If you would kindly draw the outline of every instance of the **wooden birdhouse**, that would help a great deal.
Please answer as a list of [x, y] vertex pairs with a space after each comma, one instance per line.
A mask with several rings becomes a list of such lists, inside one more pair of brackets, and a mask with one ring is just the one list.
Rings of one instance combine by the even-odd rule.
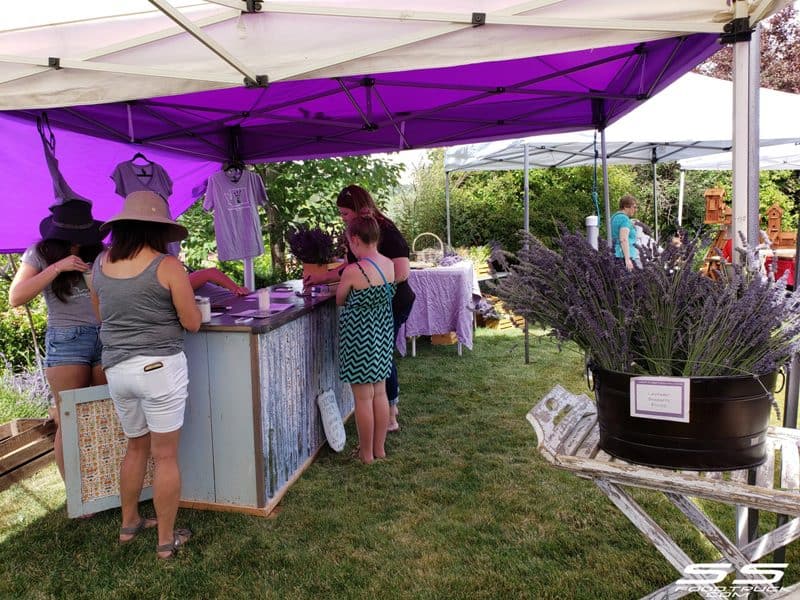
[[709, 224], [720, 224], [724, 222], [725, 216], [724, 211], [726, 206], [723, 200], [725, 192], [724, 188], [708, 188], [704, 193], [706, 207], [704, 223]]
[[767, 221], [767, 235], [774, 246], [779, 240], [782, 228], [782, 221], [783, 209], [778, 204], [774, 204], [766, 210]]

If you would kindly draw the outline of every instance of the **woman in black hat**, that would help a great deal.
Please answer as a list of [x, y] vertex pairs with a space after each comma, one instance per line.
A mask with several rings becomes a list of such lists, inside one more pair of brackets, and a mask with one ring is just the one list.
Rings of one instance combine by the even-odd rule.
[[59, 425], [60, 391], [102, 384], [106, 381], [101, 365], [101, 345], [99, 339], [99, 323], [93, 310], [85, 274], [89, 273], [92, 263], [103, 247], [99, 221], [93, 220], [90, 203], [80, 200], [71, 200], [51, 208], [52, 214], [40, 222], [41, 241], [27, 249], [9, 290], [9, 301], [12, 306], [22, 305], [43, 293], [48, 313], [46, 337], [45, 373], [56, 404], [54, 417], [57, 427], [54, 444], [56, 462], [63, 479], [64, 467], [62, 439]]

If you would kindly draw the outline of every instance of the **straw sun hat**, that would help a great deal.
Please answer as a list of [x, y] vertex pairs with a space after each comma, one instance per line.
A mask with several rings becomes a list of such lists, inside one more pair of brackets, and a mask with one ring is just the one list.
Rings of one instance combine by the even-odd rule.
[[173, 220], [170, 215], [167, 203], [160, 195], [149, 191], [138, 191], [130, 194], [125, 198], [122, 212], [109, 219], [99, 227], [101, 231], [108, 231], [114, 222], [125, 221], [137, 221], [159, 223], [168, 225], [170, 230], [168, 242], [179, 241], [187, 237], [188, 233], [187, 229]]

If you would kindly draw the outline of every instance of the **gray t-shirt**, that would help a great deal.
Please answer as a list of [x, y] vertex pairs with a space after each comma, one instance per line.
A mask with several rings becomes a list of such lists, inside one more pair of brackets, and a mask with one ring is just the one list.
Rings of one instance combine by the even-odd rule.
[[[91, 303], [90, 292], [85, 282], [83, 278], [73, 287], [71, 295], [66, 298], [66, 303], [59, 300], [53, 292], [51, 285], [45, 286], [43, 293], [48, 313], [48, 327], [98, 326], [98, 322], [95, 316]], [[35, 245], [28, 248], [22, 256], [22, 262], [30, 265], [39, 271], [43, 271], [48, 266]]]
[[125, 161], [118, 164], [111, 175], [111, 177], [115, 184], [115, 192], [123, 197], [137, 191], [151, 191], [160, 195], [166, 200], [171, 196], [173, 182], [163, 167], [157, 163], [152, 162], [144, 165], [137, 165], [130, 161]]
[[[124, 161], [117, 165], [110, 177], [115, 182], [115, 192], [123, 198], [136, 191], [151, 191], [157, 193], [167, 202], [168, 214], [172, 218], [167, 200], [171, 196], [173, 189], [173, 182], [164, 168], [156, 162], [137, 166], [133, 161]], [[167, 249], [170, 254], [177, 256], [180, 252], [180, 242], [170, 242]]]
[[264, 245], [257, 205], [266, 205], [267, 198], [261, 178], [253, 171], [243, 170], [239, 179], [234, 182], [225, 171], [220, 171], [209, 177], [206, 195], [203, 205], [205, 210], [214, 212], [215, 230], [219, 260], [234, 260], [259, 256], [264, 253]]
[[104, 253], [95, 260], [93, 271], [93, 287], [98, 297], [102, 322], [99, 338], [103, 344], [102, 359], [103, 368], [107, 369], [125, 360], [138, 356], [171, 356], [183, 350], [183, 330], [173, 303], [170, 290], [162, 286], [157, 279], [157, 268], [166, 255], [159, 255], [139, 274], [130, 278], [115, 278], [106, 276], [102, 271], [102, 264], [106, 257]]

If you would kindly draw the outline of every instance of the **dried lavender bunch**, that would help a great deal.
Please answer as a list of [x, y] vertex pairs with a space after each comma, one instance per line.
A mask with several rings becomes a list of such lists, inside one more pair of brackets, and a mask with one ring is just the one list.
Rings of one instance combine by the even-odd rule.
[[287, 234], [287, 239], [291, 252], [297, 259], [304, 263], [325, 264], [331, 262], [335, 257], [335, 245], [333, 237], [328, 233], [317, 227], [309, 229], [303, 225]]
[[628, 272], [606, 244], [595, 252], [582, 235], [562, 231], [554, 252], [529, 235], [524, 248], [518, 253], [519, 265], [511, 267], [511, 275], [499, 284], [497, 292], [513, 311], [550, 328], [557, 339], [574, 341], [598, 366], [611, 370], [656, 375], [693, 376], [764, 375], [786, 363], [800, 341], [800, 294], [787, 294], [785, 283], [756, 272], [758, 260], [743, 260], [744, 267], [723, 268], [729, 275], [715, 282], [691, 268], [703, 245], [700, 240], [687, 241], [680, 247], [671, 246], [662, 251], [639, 250], [644, 267]]

